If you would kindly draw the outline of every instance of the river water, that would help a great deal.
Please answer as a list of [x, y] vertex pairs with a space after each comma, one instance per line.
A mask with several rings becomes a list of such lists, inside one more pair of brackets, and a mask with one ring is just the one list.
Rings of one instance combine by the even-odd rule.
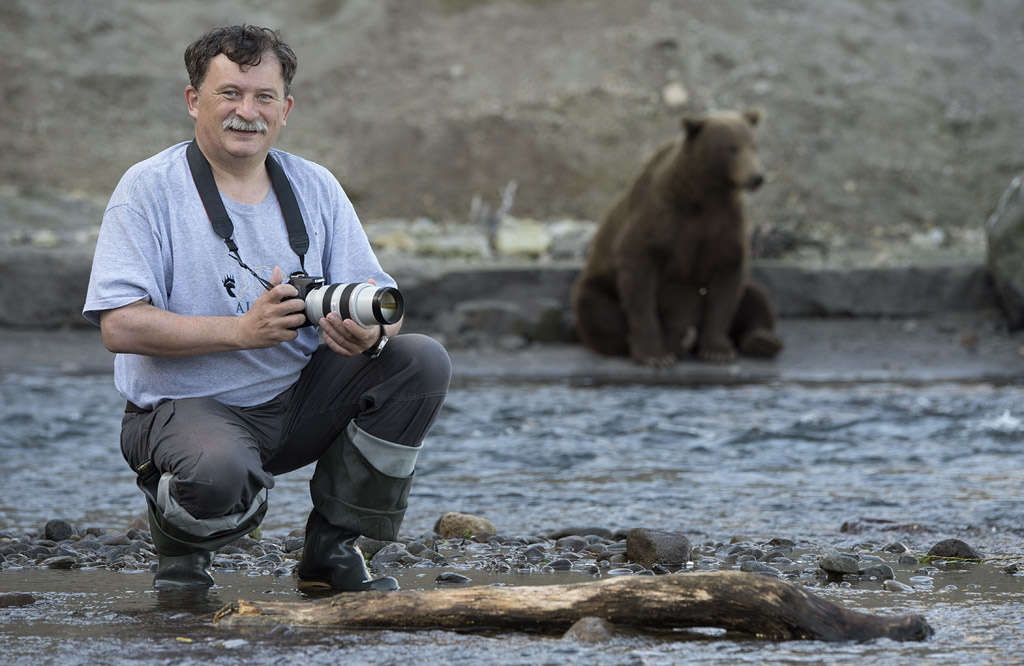
[[[598, 645], [582, 645], [547, 636], [442, 632], [250, 631], [212, 627], [208, 614], [236, 598], [300, 599], [291, 578], [219, 573], [217, 589], [201, 599], [159, 595], [147, 573], [10, 569], [0, 571], [0, 592], [29, 591], [39, 600], [30, 607], [0, 610], [0, 653], [6, 663], [444, 663], [551, 664], [786, 663], [1018, 663], [1024, 651], [1024, 576], [1003, 571], [1009, 562], [1024, 560], [1024, 386], [977, 384], [851, 384], [829, 385], [772, 384], [722, 387], [523, 385], [470, 384], [455, 388], [424, 446], [403, 534], [428, 533], [439, 516], [453, 509], [490, 518], [501, 534], [547, 534], [559, 528], [586, 525], [615, 529], [641, 526], [685, 532], [693, 542], [790, 538], [806, 549], [880, 547], [898, 539], [919, 556], [940, 539], [962, 538], [994, 561], [931, 570], [932, 583], [909, 593], [886, 592], [876, 583], [825, 587], [815, 592], [845, 606], [885, 614], [922, 613], [937, 632], [928, 642], [843, 644], [738, 640], [713, 633], [670, 637], [633, 636]], [[133, 518], [144, 516], [144, 505], [117, 447], [122, 402], [107, 375], [4, 374], [0, 385], [0, 531], [37, 532], [50, 517], [122, 531]], [[309, 467], [278, 480], [263, 532], [280, 537], [303, 525], [308, 508]], [[566, 574], [494, 579], [479, 574], [476, 582], [519, 585], [567, 582]], [[415, 570], [401, 573], [403, 588], [431, 587], [434, 575]], [[902, 583], [918, 574], [916, 566], [893, 567]], [[890, 520], [864, 532], [842, 531], [843, 524], [868, 525]]]

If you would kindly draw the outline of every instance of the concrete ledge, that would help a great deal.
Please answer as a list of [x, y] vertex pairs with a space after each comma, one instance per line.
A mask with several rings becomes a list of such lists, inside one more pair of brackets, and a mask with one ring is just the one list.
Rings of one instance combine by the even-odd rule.
[[811, 270], [788, 267], [756, 266], [752, 272], [753, 278], [766, 286], [775, 300], [780, 317], [836, 316], [851, 317], [901, 317], [998, 307], [998, 301], [987, 268], [979, 263], [949, 266], [835, 270]]
[[[998, 301], [986, 267], [980, 263], [951, 266], [892, 268], [881, 269], [815, 270], [783, 266], [756, 265], [751, 275], [770, 290], [780, 318], [805, 317], [912, 317], [939, 313], [998, 308]], [[476, 300], [501, 301], [520, 304], [526, 311], [554, 302], [568, 310], [570, 291], [580, 269], [575, 267], [535, 267], [455, 270], [433, 278], [402, 281], [400, 272], [396, 277], [402, 287], [410, 314], [418, 320], [430, 320], [464, 302]]]
[[[878, 269], [816, 270], [785, 266], [755, 265], [751, 275], [770, 290], [780, 317], [904, 317], [999, 307], [987, 268], [979, 263], [950, 266], [890, 268]], [[576, 266], [475, 267], [453, 270], [432, 276], [417, 275], [415, 265], [391, 269], [403, 291], [410, 317], [425, 326], [463, 303], [483, 300], [500, 301], [517, 304], [526, 312], [541, 306], [569, 309], [570, 290], [580, 268]], [[90, 326], [81, 316], [92, 258], [77, 254], [29, 252], [0, 259], [0, 271], [19, 288], [0, 290], [0, 327], [83, 327]]]

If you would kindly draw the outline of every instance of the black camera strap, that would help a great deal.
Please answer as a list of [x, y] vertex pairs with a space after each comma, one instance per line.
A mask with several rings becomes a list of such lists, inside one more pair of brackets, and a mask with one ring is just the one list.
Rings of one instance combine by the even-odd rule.
[[[194, 139], [186, 148], [186, 155], [192, 176], [205, 209], [215, 231], [225, 242], [232, 257], [244, 268], [254, 275], [268, 289], [273, 287], [267, 281], [261, 278], [241, 260], [237, 245], [233, 239], [233, 224], [225, 208], [215, 181], [211, 166]], [[288, 233], [289, 243], [294, 252], [299, 256], [300, 266], [304, 270], [304, 256], [309, 246], [309, 239], [294, 191], [281, 165], [268, 153], [265, 164], [282, 211]]]

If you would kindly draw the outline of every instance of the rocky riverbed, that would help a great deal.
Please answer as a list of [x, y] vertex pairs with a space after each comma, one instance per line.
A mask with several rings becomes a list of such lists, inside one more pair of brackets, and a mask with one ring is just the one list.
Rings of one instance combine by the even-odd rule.
[[[687, 536], [673, 531], [639, 528], [614, 531], [599, 527], [571, 527], [540, 535], [500, 535], [485, 530], [494, 528], [488, 520], [473, 515], [448, 513], [438, 521], [439, 532], [388, 543], [362, 537], [359, 543], [372, 569], [383, 575], [399, 569], [424, 569], [436, 573], [434, 584], [473, 584], [475, 573], [506, 574], [572, 572], [594, 577], [671, 574], [732, 569], [787, 579], [810, 588], [837, 585], [905, 594], [956, 590], [957, 584], [944, 585], [944, 572], [969, 566], [997, 567], [1005, 576], [1024, 576], [1024, 560], [1018, 557], [990, 559], [959, 539], [939, 540], [925, 552], [918, 552], [899, 540], [863, 541], [847, 552], [782, 536], [763, 541], [735, 537], [692, 544]], [[123, 531], [94, 527], [80, 528], [61, 519], [49, 519], [38, 533], [21, 534], [0, 530], [0, 570], [10, 572], [28, 568], [155, 571], [157, 556], [149, 533], [142, 520]], [[262, 538], [258, 532], [219, 548], [213, 558], [213, 573], [231, 571], [279, 577], [290, 576], [302, 555], [303, 539], [300, 530], [284, 538]], [[0, 607], [29, 605], [36, 601], [31, 594], [11, 591], [0, 593]], [[916, 526], [845, 524], [842, 531], [855, 531], [869, 527], [913, 532]]]

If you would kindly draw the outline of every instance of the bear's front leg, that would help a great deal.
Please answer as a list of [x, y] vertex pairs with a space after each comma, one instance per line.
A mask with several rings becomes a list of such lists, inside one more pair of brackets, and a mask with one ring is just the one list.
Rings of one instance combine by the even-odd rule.
[[657, 309], [657, 286], [653, 275], [645, 271], [625, 271], [619, 275], [617, 282], [619, 297], [627, 322], [629, 349], [632, 360], [642, 365], [653, 367], [667, 367], [675, 363], [676, 357], [666, 350]]
[[697, 356], [703, 360], [714, 362], [733, 362], [737, 355], [736, 349], [729, 335], [730, 328], [742, 294], [743, 280], [743, 272], [736, 272], [714, 279], [709, 283], [703, 296], [703, 316], [697, 348]]
[[699, 339], [697, 326], [700, 316], [701, 298], [697, 287], [685, 281], [665, 281], [659, 292], [659, 309], [663, 323], [663, 338], [669, 351], [681, 357], [690, 355]]

